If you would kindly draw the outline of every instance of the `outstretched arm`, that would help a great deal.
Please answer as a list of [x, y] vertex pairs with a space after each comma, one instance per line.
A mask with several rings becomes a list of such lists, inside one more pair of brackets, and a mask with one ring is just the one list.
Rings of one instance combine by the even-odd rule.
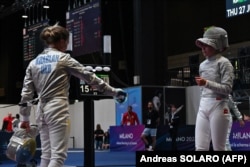
[[185, 105], [181, 105], [180, 107], [176, 109], [175, 114], [177, 114], [184, 106]]

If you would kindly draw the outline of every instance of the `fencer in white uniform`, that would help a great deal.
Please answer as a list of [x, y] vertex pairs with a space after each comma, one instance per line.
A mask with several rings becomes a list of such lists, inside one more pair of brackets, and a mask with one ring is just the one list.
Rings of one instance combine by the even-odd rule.
[[122, 93], [122, 89], [112, 87], [97, 76], [93, 72], [89, 71], [81, 64], [69, 55], [70, 54], [65, 53], [69, 39], [69, 32], [63, 27], [56, 25], [47, 27], [42, 31], [40, 36], [47, 46], [41, 54], [31, 61], [26, 70], [26, 74], [24, 80], [21, 95], [22, 97], [20, 103], [21, 127], [28, 129], [29, 127], [30, 106], [22, 105], [25, 104], [34, 98], [34, 94], [37, 93], [39, 101], [37, 108], [37, 123], [40, 129], [41, 149], [42, 153], [40, 167], [62, 167], [67, 156], [68, 142], [70, 132], [70, 128], [69, 105], [68, 100], [70, 81], [70, 76], [73, 75], [83, 80], [90, 85], [93, 86], [105, 94], [116, 97]]
[[[236, 117], [237, 121], [238, 120], [241, 127], [245, 125], [245, 123], [243, 119], [243, 117], [237, 106], [236, 102], [233, 99], [232, 95], [229, 95], [229, 105], [230, 111], [233, 117]], [[228, 151], [232, 151], [230, 142], [229, 138], [230, 139], [231, 130], [233, 122], [233, 118], [232, 120], [231, 118], [228, 130], [227, 138], [226, 143], [226, 150]]]
[[206, 29], [203, 35], [203, 37], [196, 40], [196, 45], [202, 49], [202, 52], [206, 59], [200, 64], [199, 69], [199, 77], [195, 77], [196, 83], [200, 86], [201, 90], [201, 96], [198, 114], [197, 114], [195, 130], [195, 151], [209, 151], [211, 140], [212, 142], [213, 150], [218, 151], [224, 151], [229, 125], [230, 127], [231, 114], [229, 110], [228, 97], [232, 90], [234, 75], [234, 69], [230, 61], [222, 55], [222, 52], [226, 50], [229, 47], [228, 42], [228, 36], [227, 32], [223, 28], [213, 26]]

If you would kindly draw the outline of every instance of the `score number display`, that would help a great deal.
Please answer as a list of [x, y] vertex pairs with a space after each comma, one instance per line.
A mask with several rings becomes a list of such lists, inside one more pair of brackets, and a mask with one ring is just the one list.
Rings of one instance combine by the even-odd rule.
[[[94, 97], [92, 96], [103, 98], [113, 98], [110, 96], [108, 96], [104, 94], [103, 93], [98, 91], [98, 89], [88, 84], [83, 80], [77, 79], [77, 83], [78, 87], [77, 92], [78, 95], [77, 96], [78, 99], [84, 99], [84, 98], [89, 96]], [[110, 66], [102, 65], [92, 65], [86, 64], [85, 66], [86, 70], [91, 71], [89, 72], [94, 72], [96, 75], [97, 76], [103, 80], [107, 83], [110, 84]]]
[[[88, 95], [93, 96], [106, 96], [104, 95], [95, 88], [87, 84], [85, 81], [81, 80], [80, 81], [80, 96], [84, 96]], [[109, 83], [109, 74], [101, 73], [97, 73], [95, 74], [106, 82]]]
[[250, 13], [250, 0], [226, 0], [226, 16], [227, 18], [241, 15], [245, 14]]
[[66, 26], [67, 30], [71, 33], [70, 40], [70, 45], [72, 46], [68, 46], [68, 50], [73, 52], [71, 53], [72, 57], [81, 56], [87, 54], [89, 54], [102, 51], [102, 47], [101, 26], [101, 7], [100, 0], [94, 0], [83, 6], [67, 12], [66, 15]]

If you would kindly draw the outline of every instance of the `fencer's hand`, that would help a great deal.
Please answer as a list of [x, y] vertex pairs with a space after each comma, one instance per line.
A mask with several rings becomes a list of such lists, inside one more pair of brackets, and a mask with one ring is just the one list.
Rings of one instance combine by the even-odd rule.
[[120, 88], [116, 88], [115, 90], [117, 94], [117, 96], [126, 96], [127, 94], [124, 90]]
[[207, 82], [204, 78], [199, 77], [195, 77], [195, 82], [196, 80], [197, 85], [202, 86], [206, 85], [206, 81]]
[[117, 88], [116, 90], [115, 88], [116, 94], [115, 99], [118, 103], [122, 103], [126, 100], [127, 96], [127, 93], [123, 90], [119, 88]]
[[240, 127], [246, 126], [245, 125], [245, 124], [244, 120], [239, 120]]
[[25, 129], [26, 129], [27, 132], [31, 131], [30, 130], [30, 125], [29, 121], [22, 121], [20, 124], [20, 128]]

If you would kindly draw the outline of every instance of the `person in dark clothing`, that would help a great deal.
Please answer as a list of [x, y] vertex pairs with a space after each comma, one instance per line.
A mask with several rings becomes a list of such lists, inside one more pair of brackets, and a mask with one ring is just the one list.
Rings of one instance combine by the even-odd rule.
[[96, 129], [94, 132], [95, 137], [95, 141], [96, 149], [102, 149], [103, 140], [104, 132], [102, 129], [100, 124], [97, 124]]
[[179, 112], [183, 107], [183, 105], [178, 108], [176, 108], [176, 106], [172, 104], [171, 106], [170, 104], [170, 110], [171, 110], [169, 114], [170, 114], [169, 117], [169, 130], [170, 136], [172, 140], [171, 147], [172, 150], [177, 150], [177, 146], [176, 139], [178, 135], [178, 131], [180, 120]]
[[110, 137], [109, 130], [107, 130], [104, 134], [104, 141], [102, 147], [104, 149], [109, 149], [110, 147]]
[[[159, 114], [159, 112], [154, 109], [153, 104], [150, 100], [147, 105], [147, 109], [145, 119], [145, 128], [141, 135], [141, 138], [145, 144], [148, 151], [152, 151], [155, 150], [156, 141], [157, 127], [159, 124], [160, 119]], [[150, 145], [148, 140], [147, 139], [148, 136], [151, 136], [152, 142], [152, 144]]]

